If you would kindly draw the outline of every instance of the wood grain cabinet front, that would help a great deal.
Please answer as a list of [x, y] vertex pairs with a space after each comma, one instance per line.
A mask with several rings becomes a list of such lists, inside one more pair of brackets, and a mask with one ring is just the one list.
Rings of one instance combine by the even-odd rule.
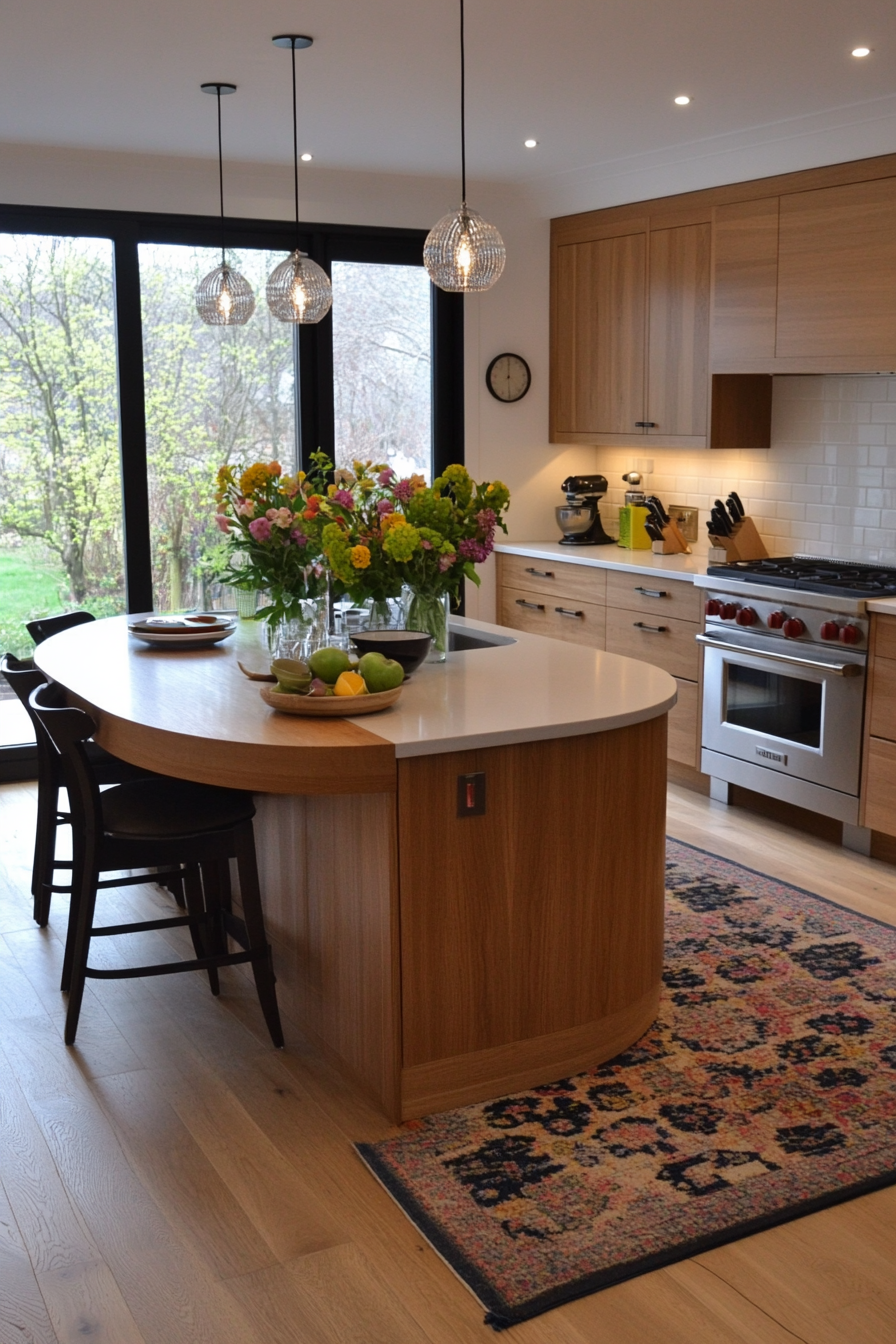
[[860, 815], [861, 824], [874, 830], [896, 837], [896, 617], [872, 615], [866, 700]]

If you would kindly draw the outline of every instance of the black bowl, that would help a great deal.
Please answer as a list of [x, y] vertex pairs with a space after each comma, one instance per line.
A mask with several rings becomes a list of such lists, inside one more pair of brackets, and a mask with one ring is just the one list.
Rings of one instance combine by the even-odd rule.
[[431, 636], [427, 633], [414, 630], [396, 630], [369, 631], [352, 634], [352, 640], [361, 656], [369, 652], [378, 652], [400, 664], [407, 676], [420, 667], [426, 658], [431, 646]]

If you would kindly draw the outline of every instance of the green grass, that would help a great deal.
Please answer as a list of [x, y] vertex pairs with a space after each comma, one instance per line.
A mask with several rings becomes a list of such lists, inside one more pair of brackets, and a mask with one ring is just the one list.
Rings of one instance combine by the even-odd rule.
[[45, 553], [24, 546], [13, 549], [0, 548], [0, 651], [9, 651], [21, 656], [28, 654], [34, 646], [24, 627], [24, 622], [38, 616], [65, 609], [67, 604], [68, 586], [63, 568]]

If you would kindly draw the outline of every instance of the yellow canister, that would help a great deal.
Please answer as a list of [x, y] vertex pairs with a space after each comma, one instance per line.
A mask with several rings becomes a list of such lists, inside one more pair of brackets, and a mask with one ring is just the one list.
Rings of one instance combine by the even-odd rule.
[[633, 504], [628, 504], [621, 507], [619, 513], [619, 545], [629, 549], [651, 549], [652, 544], [643, 524], [649, 515], [649, 510], [645, 507]]

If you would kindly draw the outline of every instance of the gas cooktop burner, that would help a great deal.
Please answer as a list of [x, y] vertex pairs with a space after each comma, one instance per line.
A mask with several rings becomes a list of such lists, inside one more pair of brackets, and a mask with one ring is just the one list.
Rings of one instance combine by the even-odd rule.
[[896, 596], [896, 569], [839, 561], [830, 561], [808, 557], [786, 557], [747, 561], [736, 561], [707, 567], [707, 575], [817, 593], [836, 593], [844, 597], [866, 598]]

